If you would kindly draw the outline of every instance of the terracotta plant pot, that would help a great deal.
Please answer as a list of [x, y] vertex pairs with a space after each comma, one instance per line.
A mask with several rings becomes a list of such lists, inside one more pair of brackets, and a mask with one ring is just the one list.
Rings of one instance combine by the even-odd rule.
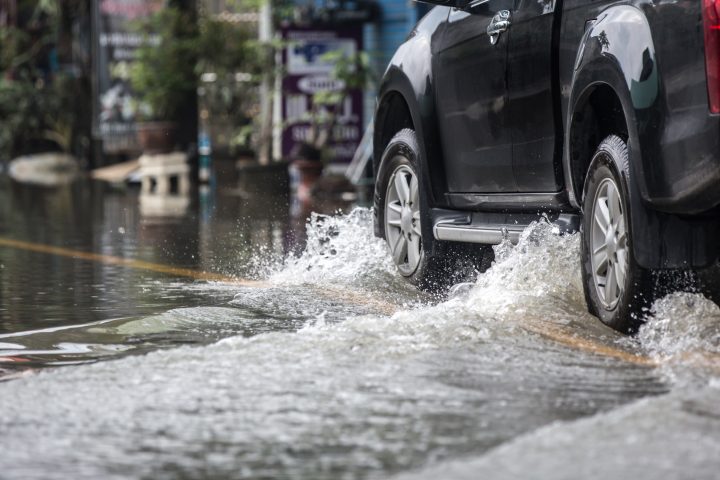
[[140, 146], [144, 154], [154, 154], [169, 153], [174, 149], [177, 130], [177, 124], [173, 122], [145, 122], [137, 124], [137, 137]]
[[314, 160], [299, 159], [292, 161], [291, 166], [297, 173], [298, 178], [297, 187], [297, 197], [301, 200], [306, 200], [310, 199], [312, 193], [312, 189], [322, 175], [324, 166], [322, 162]]

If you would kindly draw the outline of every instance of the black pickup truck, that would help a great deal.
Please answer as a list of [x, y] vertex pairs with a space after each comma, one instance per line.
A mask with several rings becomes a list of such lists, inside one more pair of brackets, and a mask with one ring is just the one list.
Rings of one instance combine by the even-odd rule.
[[717, 264], [720, 245], [720, 0], [429, 0], [438, 5], [423, 18], [395, 54], [384, 75], [379, 91], [374, 133], [375, 233], [386, 239], [400, 274], [424, 289], [444, 283], [452, 273], [451, 257], [458, 242], [491, 245], [508, 238], [515, 241], [524, 227], [544, 214], [565, 230], [582, 232], [582, 271], [588, 309], [608, 325], [631, 332], [641, 321], [641, 310], [653, 300], [656, 272], [664, 270], [698, 270]]

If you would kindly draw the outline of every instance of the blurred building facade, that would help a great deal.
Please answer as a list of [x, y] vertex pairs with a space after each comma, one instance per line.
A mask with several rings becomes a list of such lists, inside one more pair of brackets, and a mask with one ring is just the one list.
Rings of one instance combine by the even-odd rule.
[[[394, 51], [402, 42], [418, 19], [429, 9], [428, 5], [408, 0], [273, 0], [274, 15], [270, 18], [275, 35], [283, 28], [291, 27], [306, 28], [313, 26], [339, 31], [352, 30], [359, 33], [359, 49], [369, 56], [375, 78], [379, 79]], [[103, 2], [91, 0], [65, 0], [56, 4], [53, 20], [58, 27], [42, 27], [53, 32], [53, 40], [38, 62], [40, 72], [48, 72], [48, 78], [60, 71], [73, 79], [82, 96], [99, 97], [98, 84], [99, 12], [95, 7], [101, 3], [116, 5], [139, 3], [134, 0]], [[264, 113], [262, 85], [258, 86], [251, 72], [235, 71], [231, 83], [235, 93], [229, 97], [227, 84], [223, 85], [213, 71], [206, 71], [200, 82], [200, 129], [202, 134], [203, 122], [212, 119], [213, 127], [210, 131], [214, 147], [219, 150], [250, 144], [242, 139], [257, 133], [257, 124], [253, 133], [243, 121], [256, 119]], [[238, 0], [176, 0], [169, 3], [197, 9], [229, 24], [237, 25], [256, 34], [256, 39], [261, 39], [263, 32], [263, 3]], [[80, 119], [71, 119], [75, 130], [72, 149], [76, 155], [90, 158], [103, 156], [102, 149], [92, 148], [92, 137], [98, 138], [97, 118], [100, 114], [98, 106], [91, 110], [92, 101], [76, 102]], [[0, 0], [0, 28], [16, 27], [22, 29], [36, 28], [27, 24], [26, 12], [40, 5], [52, 6], [53, 2], [44, 2], [37, 0]], [[367, 86], [361, 94], [360, 108], [365, 126], [372, 118], [375, 100], [375, 86]], [[103, 165], [107, 160], [95, 158], [89, 165]], [[108, 62], [114, 73], [121, 70], [116, 63]], [[216, 109], [211, 102], [230, 101]], [[227, 114], [241, 110], [243, 119]], [[277, 147], [273, 152], [276, 160], [283, 156]], [[2, 76], [12, 78], [12, 72], [2, 71]], [[276, 105], [272, 112], [276, 117], [280, 112]], [[96, 125], [90, 136], [90, 124]], [[77, 99], [77, 92], [73, 91], [71, 97]]]

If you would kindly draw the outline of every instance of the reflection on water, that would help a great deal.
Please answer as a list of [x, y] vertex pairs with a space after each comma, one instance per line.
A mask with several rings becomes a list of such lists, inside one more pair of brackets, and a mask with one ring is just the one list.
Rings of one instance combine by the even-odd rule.
[[[142, 215], [137, 189], [113, 189], [99, 183], [79, 182], [56, 188], [28, 187], [0, 177], [0, 236], [98, 253], [244, 277], [251, 273], [252, 258], [261, 246], [268, 258], [280, 259], [304, 240], [298, 225], [304, 225], [304, 218], [292, 218], [289, 214], [288, 198], [279, 197], [240, 198], [218, 192], [204, 192], [200, 202], [193, 201], [183, 215]], [[184, 294], [176, 298], [159, 291], [153, 285], [154, 280], [177, 281], [142, 271], [135, 271], [116, 266], [89, 263], [0, 247], [0, 331], [8, 332], [104, 320], [113, 316], [135, 316], [203, 301], [203, 295]]]
[[[101, 183], [80, 181], [52, 188], [26, 186], [0, 176], [0, 236], [83, 251], [223, 274], [233, 277], [247, 277], [258, 273], [258, 257], [265, 264], [278, 264], [289, 252], [301, 250], [304, 237], [299, 225], [305, 226], [304, 211], [292, 216], [288, 197], [241, 197], [226, 193], [222, 184], [183, 196], [183, 208], [166, 214], [154, 207], [148, 215], [138, 188], [113, 188]], [[224, 305], [237, 294], [237, 289], [205, 285], [199, 282], [116, 265], [83, 261], [0, 246], [0, 335], [105, 322], [109, 320], [123, 322], [184, 307]], [[96, 341], [87, 337], [87, 329], [82, 327], [51, 334], [58, 341], [83, 332], [76, 346], [66, 340], [62, 346], [45, 341], [42, 348], [27, 347], [23, 353], [24, 367], [103, 357], [129, 351], [144, 351], [185, 342], [207, 342], [215, 339], [189, 337], [182, 340], [168, 335], [164, 341], [157, 339], [142, 348], [132, 339], [130, 348], [114, 348], [112, 342], [129, 343], [122, 339]], [[3, 347], [0, 354], [7, 360], [15, 348]]]

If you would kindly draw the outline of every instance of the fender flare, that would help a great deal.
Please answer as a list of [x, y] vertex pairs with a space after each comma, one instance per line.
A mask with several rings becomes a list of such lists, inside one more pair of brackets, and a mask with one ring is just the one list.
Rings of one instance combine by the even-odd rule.
[[374, 161], [375, 172], [379, 171], [382, 154], [385, 147], [383, 140], [383, 124], [387, 116], [388, 99], [395, 95], [399, 95], [404, 101], [408, 109], [412, 123], [411, 127], [415, 129], [422, 156], [420, 160], [421, 168], [421, 180], [431, 194], [430, 203], [434, 206], [442, 202], [446, 184], [445, 179], [442, 150], [440, 143], [437, 124], [433, 84], [428, 76], [424, 85], [413, 85], [408, 77], [401, 67], [391, 64], [386, 73], [378, 98], [378, 102], [375, 117], [375, 128], [373, 141]]
[[596, 86], [604, 84], [612, 88], [621, 103], [627, 128], [629, 150], [631, 154], [631, 166], [636, 188], [644, 200], [649, 200], [647, 175], [652, 169], [653, 148], [656, 143], [650, 139], [662, 125], [662, 115], [657, 112], [666, 111], [651, 29], [643, 12], [636, 7], [625, 5], [609, 7], [601, 13], [583, 35], [576, 56], [566, 125], [565, 152], [563, 166], [568, 182], [568, 192], [572, 203], [579, 208], [578, 189], [581, 185], [574, 185], [571, 169], [570, 142], [575, 114], [584, 106], [584, 102]]

